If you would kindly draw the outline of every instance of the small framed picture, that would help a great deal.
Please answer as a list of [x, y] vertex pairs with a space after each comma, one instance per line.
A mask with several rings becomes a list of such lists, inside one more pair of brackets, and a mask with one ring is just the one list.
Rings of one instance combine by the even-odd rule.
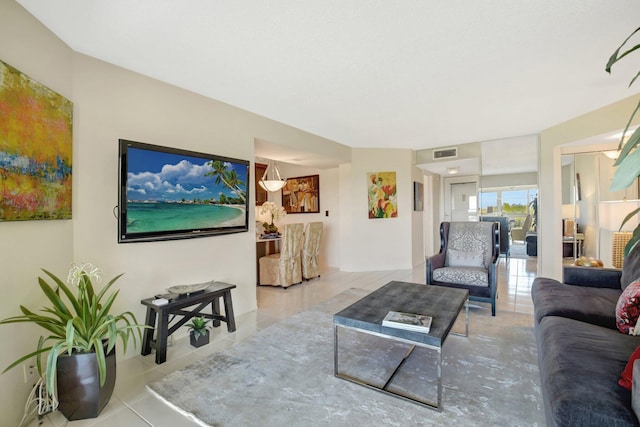
[[418, 182], [414, 182], [414, 205], [413, 207], [414, 211], [423, 211], [424, 209], [424, 188], [423, 183]]

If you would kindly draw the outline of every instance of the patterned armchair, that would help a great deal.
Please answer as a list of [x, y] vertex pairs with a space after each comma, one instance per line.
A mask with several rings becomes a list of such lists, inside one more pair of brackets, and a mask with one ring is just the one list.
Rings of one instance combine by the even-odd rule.
[[496, 308], [497, 287], [496, 266], [499, 254], [499, 231], [497, 222], [443, 222], [440, 227], [441, 243], [440, 252], [432, 257], [427, 258], [426, 275], [426, 284], [459, 288], [469, 290], [469, 300], [491, 303], [492, 316], [495, 316]]
[[281, 286], [285, 288], [293, 284], [302, 283], [301, 253], [303, 240], [303, 224], [299, 223], [284, 225], [281, 240], [281, 249], [279, 253], [269, 255], [259, 258], [259, 269], [260, 285], [266, 285]]
[[313, 222], [305, 224], [304, 235], [304, 241], [301, 258], [302, 260], [302, 275], [304, 279], [308, 280], [320, 276], [320, 270], [318, 260], [318, 256], [320, 249], [320, 245], [323, 229], [323, 222]]

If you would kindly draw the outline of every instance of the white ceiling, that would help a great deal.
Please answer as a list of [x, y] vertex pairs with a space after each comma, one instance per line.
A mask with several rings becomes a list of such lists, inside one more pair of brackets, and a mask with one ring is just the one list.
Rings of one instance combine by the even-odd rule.
[[537, 134], [541, 130], [636, 93], [626, 86], [639, 67], [634, 57], [619, 64], [610, 77], [603, 69], [610, 54], [638, 24], [640, 2], [636, 0], [545, 0], [525, 1], [503, 0], [387, 0], [282, 0], [278, 1], [154, 0], [18, 0], [27, 10], [76, 51], [256, 113], [352, 147], [390, 147], [422, 149]]

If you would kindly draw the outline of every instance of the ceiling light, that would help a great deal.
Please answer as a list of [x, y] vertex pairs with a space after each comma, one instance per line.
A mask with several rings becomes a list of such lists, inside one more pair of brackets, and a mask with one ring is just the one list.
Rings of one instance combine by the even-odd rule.
[[618, 157], [620, 153], [620, 150], [609, 150], [607, 151], [603, 151], [603, 154], [609, 158], [609, 159], [616, 160]]
[[450, 167], [448, 168], [447, 169], [447, 173], [451, 175], [457, 174], [459, 171], [459, 167]]
[[283, 188], [286, 183], [286, 179], [281, 178], [279, 171], [276, 166], [275, 161], [270, 160], [264, 174], [260, 180], [259, 185], [264, 189], [269, 192], [275, 192], [279, 191]]

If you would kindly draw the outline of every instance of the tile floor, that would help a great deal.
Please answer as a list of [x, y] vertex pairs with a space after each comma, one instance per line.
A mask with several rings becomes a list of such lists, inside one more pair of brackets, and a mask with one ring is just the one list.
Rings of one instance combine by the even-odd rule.
[[[425, 283], [424, 264], [412, 270], [349, 273], [331, 270], [324, 273], [321, 278], [285, 289], [277, 287], [257, 287], [258, 310], [236, 317], [237, 329], [236, 333], [228, 333], [223, 325], [213, 331], [210, 344], [197, 349], [191, 347], [187, 338], [177, 339], [168, 349], [167, 362], [161, 365], [154, 364], [154, 353], [147, 356], [139, 356], [119, 361], [116, 386], [110, 402], [97, 419], [68, 422], [58, 411], [33, 422], [28, 426], [60, 427], [64, 426], [75, 427], [145, 427], [149, 426], [166, 427], [190, 427], [198, 424], [170, 408], [150, 394], [145, 388], [145, 384], [161, 378], [168, 373], [185, 366], [211, 353], [223, 350], [246, 338], [257, 331], [350, 288], [374, 290], [392, 280]], [[502, 256], [498, 265], [498, 317], [500, 311], [512, 311], [533, 314], [530, 292], [531, 285], [536, 274], [536, 258], [523, 259], [511, 257], [508, 261]], [[483, 309], [490, 310], [487, 304], [476, 304]]]

